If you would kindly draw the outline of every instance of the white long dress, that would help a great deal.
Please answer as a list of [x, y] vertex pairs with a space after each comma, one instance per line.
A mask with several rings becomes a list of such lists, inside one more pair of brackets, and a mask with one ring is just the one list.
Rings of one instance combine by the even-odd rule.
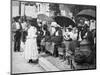
[[37, 37], [36, 33], [37, 29], [36, 28], [31, 26], [28, 30], [28, 34], [27, 39], [25, 45], [25, 52], [24, 50], [25, 57], [26, 61], [27, 60], [31, 59], [34, 60], [38, 59], [38, 53], [37, 46], [36, 37]]

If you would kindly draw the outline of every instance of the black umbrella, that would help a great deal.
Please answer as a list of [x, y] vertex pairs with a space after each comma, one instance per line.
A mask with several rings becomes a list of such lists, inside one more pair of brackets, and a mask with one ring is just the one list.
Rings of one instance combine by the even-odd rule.
[[67, 17], [62, 16], [58, 16], [53, 19], [57, 22], [57, 25], [58, 23], [61, 27], [65, 27], [63, 26], [68, 27], [70, 25], [75, 26], [75, 24], [73, 20]]
[[77, 17], [81, 17], [79, 16], [85, 17], [89, 19], [93, 19], [92, 18], [96, 19], [96, 11], [91, 9], [86, 9], [81, 11], [75, 16]]

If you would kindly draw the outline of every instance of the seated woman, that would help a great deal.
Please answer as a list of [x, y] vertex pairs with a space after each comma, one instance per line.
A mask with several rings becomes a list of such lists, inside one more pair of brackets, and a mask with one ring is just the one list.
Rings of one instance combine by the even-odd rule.
[[75, 52], [75, 49], [80, 46], [80, 45], [77, 39], [78, 35], [78, 31], [76, 27], [74, 27], [72, 31], [72, 34], [70, 36], [72, 40], [69, 45], [68, 50], [71, 52], [72, 56]]
[[51, 51], [51, 49], [48, 51], [52, 52], [52, 54], [56, 57], [58, 57], [58, 48], [60, 45], [63, 39], [62, 36], [62, 30], [61, 29], [56, 22], [52, 22], [51, 25], [50, 30], [51, 28], [50, 33], [50, 42], [52, 47], [49, 47], [53, 49], [54, 46], [54, 50]]
[[63, 40], [64, 38], [63, 42], [66, 48], [66, 52], [68, 49], [69, 45], [72, 40], [71, 36], [73, 35], [72, 30], [72, 28], [70, 27], [66, 27], [64, 31], [63, 29]]
[[72, 33], [72, 28], [66, 27], [65, 31], [64, 29], [63, 32], [63, 36], [64, 40], [69, 41], [71, 41], [72, 40], [70, 36]]

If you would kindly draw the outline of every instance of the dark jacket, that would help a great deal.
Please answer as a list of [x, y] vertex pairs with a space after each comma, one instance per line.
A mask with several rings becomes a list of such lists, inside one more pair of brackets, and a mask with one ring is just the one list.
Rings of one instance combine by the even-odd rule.
[[14, 38], [16, 40], [20, 40], [21, 38], [21, 30], [19, 29], [17, 30], [16, 30]]

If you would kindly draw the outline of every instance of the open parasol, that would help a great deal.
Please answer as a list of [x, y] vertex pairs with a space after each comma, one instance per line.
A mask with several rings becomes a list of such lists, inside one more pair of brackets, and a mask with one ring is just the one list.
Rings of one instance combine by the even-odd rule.
[[70, 25], [72, 25], [74, 28], [75, 24], [74, 21], [70, 18], [62, 16], [58, 16], [53, 19], [57, 22], [57, 25], [58, 23], [61, 27], [65, 27], [63, 26], [68, 27]]
[[37, 17], [37, 19], [39, 19], [43, 21], [52, 22], [54, 21], [53, 18], [46, 16], [48, 15], [43, 14], [39, 14]]
[[96, 19], [96, 11], [91, 9], [86, 9], [81, 11], [75, 16], [78, 17], [80, 16], [85, 17], [91, 19], [93, 18]]
[[44, 14], [38, 14], [37, 18], [43, 21], [47, 21], [48, 20], [48, 16]]

